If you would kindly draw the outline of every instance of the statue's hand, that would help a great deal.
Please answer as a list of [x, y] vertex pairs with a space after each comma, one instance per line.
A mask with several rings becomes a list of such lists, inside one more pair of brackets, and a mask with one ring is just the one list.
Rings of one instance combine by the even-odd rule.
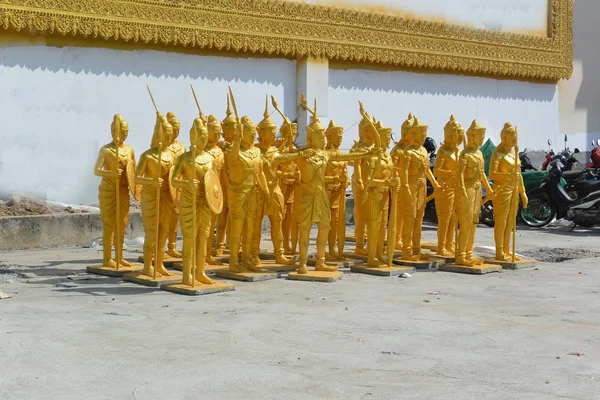
[[335, 177], [334, 175], [333, 181], [334, 179], [334, 183], [336, 183], [336, 184], [341, 182], [340, 179], [340, 177], [336, 175]]
[[188, 180], [187, 183], [190, 188], [197, 189], [200, 183], [200, 181], [196, 179], [192, 180]]
[[394, 177], [390, 179], [389, 180], [389, 186], [398, 186], [400, 185], [400, 181], [399, 177]]
[[317, 150], [309, 148], [301, 151], [301, 154], [303, 158], [309, 158], [315, 155]]
[[160, 188], [162, 185], [164, 180], [161, 178], [155, 178], [154, 180], [154, 184], [159, 186]]
[[384, 149], [379, 147], [375, 147], [369, 150], [369, 154], [370, 154], [374, 156], [378, 156], [382, 154], [383, 154]]
[[113, 171], [114, 176], [116, 177], [120, 177], [122, 175], [123, 171], [123, 169], [119, 168], [117, 168], [117, 169]]
[[294, 177], [297, 180], [301, 179], [300, 178], [300, 172], [298, 169], [296, 172], [295, 170]]
[[528, 198], [526, 194], [525, 193], [521, 193], [521, 201], [522, 199], [523, 208], [527, 208], [528, 202]]

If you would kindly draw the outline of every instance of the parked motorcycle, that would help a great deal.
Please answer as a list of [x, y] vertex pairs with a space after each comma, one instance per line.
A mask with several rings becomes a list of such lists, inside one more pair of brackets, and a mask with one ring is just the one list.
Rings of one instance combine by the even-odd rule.
[[[437, 144], [433, 138], [427, 137], [423, 146], [427, 150], [429, 157], [429, 162], [431, 170], [433, 171], [436, 159], [437, 148]], [[433, 199], [426, 204], [424, 220], [437, 224], [438, 220], [437, 217], [437, 213], [435, 207], [435, 201]], [[434, 189], [430, 182], [427, 179], [427, 197], [431, 196], [434, 192]]]
[[592, 147], [593, 149], [590, 156], [590, 162], [586, 167], [586, 169], [595, 169], [600, 168], [600, 139], [598, 139], [597, 142], [591, 141]]
[[[570, 183], [580, 190], [577, 197], [570, 195], [561, 183], [570, 162], [565, 156], [559, 155], [550, 162], [548, 173], [540, 187], [528, 193], [529, 203], [527, 208], [521, 208], [519, 214], [525, 224], [532, 227], [541, 227], [545, 226], [555, 219], [566, 218], [583, 227], [590, 227], [600, 222], [600, 186], [600, 182], [580, 180], [580, 181]], [[570, 179], [578, 178], [592, 172], [584, 171], [570, 174]], [[579, 149], [575, 149], [576, 154]]]

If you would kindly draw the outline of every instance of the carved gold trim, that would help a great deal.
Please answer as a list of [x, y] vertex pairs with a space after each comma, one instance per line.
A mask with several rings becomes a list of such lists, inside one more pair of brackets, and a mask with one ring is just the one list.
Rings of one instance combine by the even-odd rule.
[[292, 2], [267, 0], [0, 0], [0, 25], [3, 29], [40, 35], [69, 35], [82, 38], [160, 45], [171, 51], [179, 51], [187, 47], [258, 53], [289, 58], [311, 56], [365, 63], [387, 64], [403, 68], [433, 70], [446, 73], [468, 74], [530, 80], [556, 80], [570, 77], [572, 70], [572, 42], [573, 0], [551, 0], [549, 36], [543, 37], [476, 29], [440, 23]]

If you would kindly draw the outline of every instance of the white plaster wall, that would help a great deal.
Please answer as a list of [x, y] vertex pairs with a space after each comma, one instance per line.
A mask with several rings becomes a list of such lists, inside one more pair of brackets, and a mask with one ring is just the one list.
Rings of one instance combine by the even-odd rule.
[[[506, 81], [483, 78], [446, 75], [420, 74], [410, 72], [330, 69], [329, 82], [329, 118], [333, 118], [337, 124], [349, 128], [360, 120], [358, 101], [362, 101], [367, 111], [399, 135], [401, 125], [410, 111], [429, 127], [429, 136], [433, 137], [439, 145], [443, 139], [443, 128], [452, 113], [466, 130], [474, 119], [487, 128], [487, 136], [497, 144], [500, 132], [505, 122], [511, 122], [517, 126], [520, 134], [519, 143], [521, 149], [546, 150], [546, 140], [550, 137], [557, 144], [559, 136], [557, 86], [552, 84], [537, 84], [514, 81]], [[359, 135], [355, 125], [345, 134], [343, 147], [349, 148]]]
[[[93, 176], [93, 166], [99, 147], [110, 141], [110, 124], [114, 113], [121, 113], [128, 122], [130, 130], [127, 143], [133, 147], [137, 158], [149, 145], [156, 115], [144, 85], [149, 84], [161, 112], [175, 111], [182, 124], [180, 140], [189, 145], [189, 128], [197, 110], [189, 86], [193, 84], [204, 112], [217, 114], [220, 121], [225, 115], [227, 86], [232, 85], [240, 114], [251, 116], [256, 123], [262, 119], [265, 94], [275, 95], [286, 114], [295, 117], [296, 63], [288, 60], [211, 57], [149, 51], [123, 51], [94, 48], [59, 48], [39, 46], [0, 48], [0, 120], [5, 121], [0, 133], [0, 197], [16, 192], [33, 193], [47, 199], [71, 203], [97, 204], [97, 188], [100, 178]], [[282, 120], [275, 112], [271, 117], [279, 124]]]
[[291, 0], [367, 11], [374, 11], [389, 14], [420, 18], [457, 24], [478, 28], [541, 35], [547, 35], [548, 17], [548, 0], [398, 0]]

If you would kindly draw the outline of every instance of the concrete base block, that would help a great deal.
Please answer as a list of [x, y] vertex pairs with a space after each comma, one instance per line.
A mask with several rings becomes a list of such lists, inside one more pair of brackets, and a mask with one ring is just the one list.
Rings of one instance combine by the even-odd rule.
[[446, 264], [439, 267], [438, 270], [441, 271], [458, 273], [473, 274], [479, 275], [502, 271], [502, 266], [499, 265], [485, 264], [471, 266], [467, 266], [452, 264]]
[[435, 254], [430, 256], [430, 259], [435, 260], [440, 260], [445, 262], [446, 263], [452, 263], [455, 261], [456, 257], [453, 255], [446, 256], [442, 256]]
[[163, 284], [160, 289], [174, 293], [193, 296], [210, 294], [233, 291], [235, 290], [235, 286], [232, 284], [224, 282], [218, 282], [211, 285], [197, 283], [194, 287], [180, 283]]
[[153, 287], [161, 287], [163, 284], [181, 282], [182, 280], [182, 276], [178, 274], [171, 276], [159, 276], [155, 279], [149, 276], [145, 275], [139, 272], [124, 275], [123, 279], [130, 282], [146, 286]]
[[307, 274], [299, 274], [296, 272], [292, 272], [288, 274], [288, 279], [293, 280], [303, 281], [320, 282], [330, 283], [334, 282], [338, 280], [343, 277], [343, 272], [337, 271], [330, 272], [328, 271], [321, 271], [309, 270]]
[[296, 270], [297, 268], [296, 264], [289, 265], [279, 264], [274, 261], [274, 259], [272, 260], [266, 260], [261, 258], [261, 263], [258, 267], [267, 271], [272, 272], [288, 272]]
[[[176, 263], [181, 263], [183, 259], [179, 258], [165, 258], [167, 259], [163, 259], [163, 265], [168, 268], [173, 268], [173, 265]], [[144, 263], [144, 258], [143, 256], [139, 256], [138, 258], [138, 262]]]
[[415, 273], [415, 267], [388, 267], [376, 268], [364, 266], [353, 266], [350, 268], [351, 272], [360, 273], [378, 276], [388, 276], [386, 277], [394, 276], [398, 276], [404, 273]]
[[270, 272], [263, 272], [259, 273], [255, 272], [250, 272], [238, 273], [229, 271], [229, 268], [224, 270], [219, 270], [215, 272], [216, 276], [227, 279], [249, 282], [255, 282], [267, 280], [276, 279], [280, 277], [280, 273]]
[[114, 268], [105, 267], [101, 265], [97, 265], [93, 266], [87, 266], [85, 270], [89, 273], [105, 276], [116, 277], [122, 277], [126, 274], [137, 272], [143, 271], [143, 266], [138, 265], [134, 265], [130, 267], [120, 267], [118, 270]]
[[445, 264], [445, 260], [435, 259], [431, 258], [422, 260], [414, 261], [404, 260], [397, 258], [392, 261], [396, 265], [412, 267], [418, 270], [422, 270], [435, 269], [444, 264]]
[[[214, 274], [216, 271], [229, 269], [228, 268], [228, 264], [223, 264], [225, 265], [205, 265], [205, 273], [210, 274]], [[181, 271], [183, 270], [183, 264], [180, 262], [176, 263], [174, 263], [171, 267], [171, 268], [176, 270]]]
[[531, 268], [536, 266], [536, 261], [531, 259], [522, 259], [514, 262], [510, 261], [499, 261], [492, 258], [486, 258], [484, 262], [488, 264], [499, 265], [504, 269], [508, 269], [515, 270], [520, 269]]

